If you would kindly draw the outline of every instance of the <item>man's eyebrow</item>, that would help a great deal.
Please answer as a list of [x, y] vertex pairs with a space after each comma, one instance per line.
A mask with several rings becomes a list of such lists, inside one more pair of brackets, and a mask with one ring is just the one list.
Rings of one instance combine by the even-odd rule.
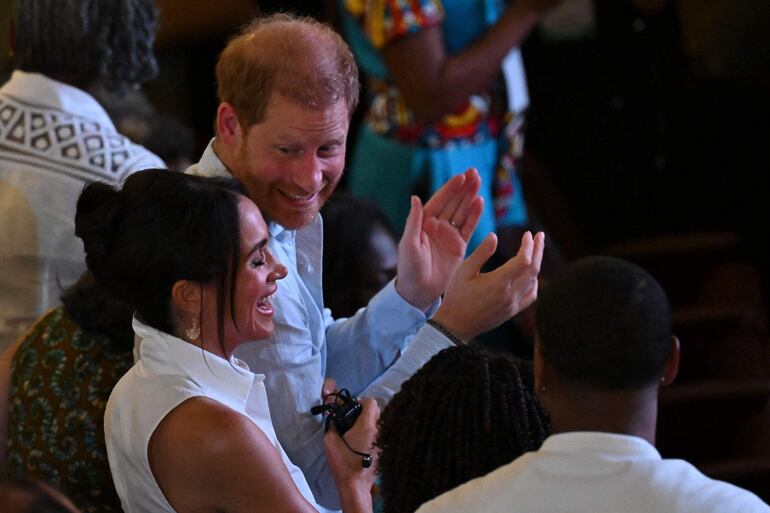
[[345, 137], [340, 137], [338, 138], [334, 137], [336, 138], [331, 138], [327, 143], [327, 145], [342, 145], [345, 143], [346, 139]]

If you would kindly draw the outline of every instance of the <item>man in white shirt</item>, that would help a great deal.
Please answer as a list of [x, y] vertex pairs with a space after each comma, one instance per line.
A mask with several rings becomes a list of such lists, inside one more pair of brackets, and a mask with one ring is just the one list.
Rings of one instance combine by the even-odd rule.
[[81, 0], [27, 0], [13, 2], [13, 49], [16, 68], [10, 80], [0, 88], [0, 256], [0, 351], [10, 344], [39, 315], [58, 303], [62, 289], [72, 284], [85, 270], [82, 242], [74, 235], [74, 216], [77, 199], [85, 184], [98, 180], [118, 184], [130, 173], [141, 169], [166, 167], [158, 157], [119, 134], [104, 109], [88, 92], [99, 86], [118, 92], [152, 78], [158, 70], [152, 50], [157, 14], [153, 0], [97, 2]]
[[770, 508], [752, 493], [727, 483], [710, 479], [686, 461], [663, 459], [654, 447], [659, 387], [670, 384], [678, 373], [679, 341], [673, 336], [669, 303], [661, 286], [641, 268], [619, 259], [597, 257], [580, 260], [556, 275], [540, 295], [537, 312], [538, 337], [535, 348], [535, 391], [550, 416], [553, 433], [537, 452], [530, 452], [482, 478], [475, 479], [424, 504], [417, 513], [481, 512], [532, 513], [617, 513], [651, 513], [770, 512]]
[[479, 275], [479, 269], [495, 250], [496, 240], [492, 234], [461, 267], [467, 245], [484, 207], [478, 195], [480, 177], [473, 169], [450, 180], [425, 206], [415, 197], [400, 245], [397, 278], [352, 317], [335, 321], [324, 307], [322, 293], [322, 221], [318, 211], [339, 182], [344, 166], [349, 119], [358, 101], [358, 72], [352, 55], [346, 44], [330, 28], [309, 20], [278, 15], [256, 21], [228, 43], [216, 67], [220, 102], [216, 119], [216, 136], [200, 160], [187, 172], [206, 176], [231, 175], [242, 182], [268, 222], [271, 251], [290, 271], [274, 301], [276, 334], [268, 340], [243, 345], [236, 353], [255, 372], [264, 374], [271, 414], [278, 438], [293, 462], [304, 472], [319, 505], [338, 510], [339, 500], [323, 453], [323, 420], [308, 411], [319, 402], [323, 379], [329, 377], [352, 392], [387, 400], [399, 387], [401, 382], [435, 353], [453, 343], [447, 335], [465, 341], [503, 322], [535, 300], [544, 235], [525, 235], [519, 255], [494, 272]]

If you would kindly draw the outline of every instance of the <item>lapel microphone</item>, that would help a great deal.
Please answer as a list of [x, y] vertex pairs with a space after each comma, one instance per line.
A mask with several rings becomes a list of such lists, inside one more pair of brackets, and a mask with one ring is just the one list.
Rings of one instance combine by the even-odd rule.
[[353, 453], [362, 457], [362, 468], [369, 468], [372, 464], [373, 459], [370, 454], [358, 451], [350, 447], [344, 437], [344, 435], [354, 424], [361, 412], [363, 408], [356, 398], [352, 396], [348, 390], [343, 388], [339, 392], [328, 394], [326, 398], [331, 397], [335, 399], [331, 402], [315, 406], [311, 408], [311, 414], [316, 415], [321, 414], [325, 414], [325, 432], [328, 432], [332, 423], [346, 447]]

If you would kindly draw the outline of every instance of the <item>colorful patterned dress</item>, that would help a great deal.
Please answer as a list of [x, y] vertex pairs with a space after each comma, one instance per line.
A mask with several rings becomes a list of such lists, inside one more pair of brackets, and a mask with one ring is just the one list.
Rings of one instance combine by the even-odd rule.
[[83, 331], [68, 318], [61, 306], [45, 314], [35, 325], [18, 348], [13, 360], [9, 415], [7, 469], [9, 474], [40, 479], [59, 488], [85, 513], [108, 512], [121, 512], [120, 502], [114, 488], [107, 460], [104, 436], [103, 418], [107, 400], [115, 384], [133, 363], [131, 350], [103, 337], [93, 336]]
[[350, 167], [349, 185], [353, 194], [373, 199], [385, 212], [397, 231], [402, 229], [409, 210], [409, 196], [419, 191], [432, 195], [446, 180], [474, 166], [481, 173], [485, 211], [471, 243], [471, 249], [498, 226], [523, 225], [529, 220], [515, 167], [523, 148], [523, 113], [506, 113], [504, 85], [484, 93], [471, 96], [457, 112], [444, 116], [439, 122], [427, 123], [416, 118], [392, 80], [379, 52], [388, 42], [426, 28], [441, 25], [446, 51], [450, 55], [466, 48], [501, 17], [505, 7], [503, 0], [338, 0], [347, 39], [367, 80], [368, 111], [356, 142]]

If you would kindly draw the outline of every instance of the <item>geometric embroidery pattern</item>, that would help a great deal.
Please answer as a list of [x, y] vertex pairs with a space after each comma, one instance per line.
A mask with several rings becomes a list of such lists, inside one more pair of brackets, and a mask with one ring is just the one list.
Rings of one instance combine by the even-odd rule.
[[145, 149], [132, 143], [129, 139], [90, 119], [46, 107], [37, 106], [3, 94], [0, 98], [0, 153], [14, 156], [22, 160], [41, 160], [60, 170], [87, 180], [101, 179], [112, 182], [120, 181], [134, 168], [133, 164], [136, 159], [147, 155]]

